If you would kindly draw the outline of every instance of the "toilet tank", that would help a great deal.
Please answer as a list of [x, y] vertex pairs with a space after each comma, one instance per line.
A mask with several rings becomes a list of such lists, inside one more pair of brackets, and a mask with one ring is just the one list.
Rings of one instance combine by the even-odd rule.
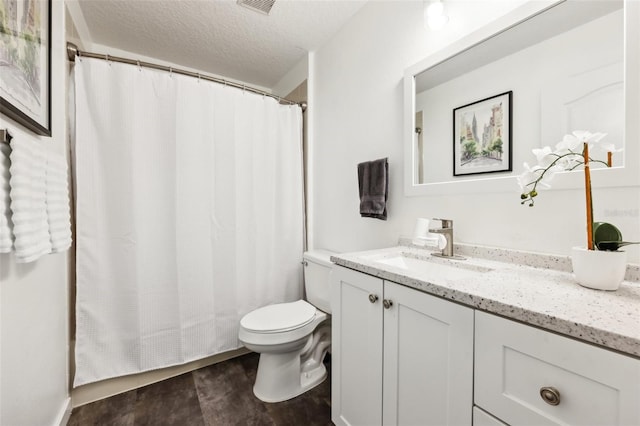
[[312, 250], [304, 253], [304, 280], [306, 296], [307, 301], [319, 309], [327, 313], [331, 313], [330, 300], [330, 274], [333, 264], [330, 260], [330, 256], [336, 253], [325, 250]]

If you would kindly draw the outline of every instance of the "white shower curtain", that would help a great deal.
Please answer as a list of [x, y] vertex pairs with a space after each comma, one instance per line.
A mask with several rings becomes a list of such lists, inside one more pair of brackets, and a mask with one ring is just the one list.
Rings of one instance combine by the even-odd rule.
[[75, 66], [75, 148], [77, 263], [76, 338], [76, 371], [74, 387], [104, 379], [183, 363], [240, 347], [237, 337], [239, 320], [246, 312], [266, 304], [296, 300], [302, 295], [303, 205], [301, 137], [302, 121], [300, 107], [279, 105], [275, 99], [195, 78], [96, 59], [80, 58]]

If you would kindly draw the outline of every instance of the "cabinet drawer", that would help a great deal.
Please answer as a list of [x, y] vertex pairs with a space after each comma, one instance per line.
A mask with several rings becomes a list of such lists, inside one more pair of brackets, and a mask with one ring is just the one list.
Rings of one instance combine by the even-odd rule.
[[[510, 424], [525, 424], [548, 425], [560, 424], [621, 425], [640, 424], [640, 360], [636, 359], [492, 315], [476, 311], [475, 348], [475, 404]], [[557, 394], [559, 399], [557, 406], [550, 404]], [[547, 401], [540, 394], [544, 387]]]

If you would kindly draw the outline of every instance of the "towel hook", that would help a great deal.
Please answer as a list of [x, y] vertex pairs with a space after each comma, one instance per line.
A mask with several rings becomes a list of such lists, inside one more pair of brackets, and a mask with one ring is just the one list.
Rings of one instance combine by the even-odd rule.
[[0, 129], [0, 143], [4, 143], [9, 144], [12, 138], [12, 135], [10, 134], [8, 129]]

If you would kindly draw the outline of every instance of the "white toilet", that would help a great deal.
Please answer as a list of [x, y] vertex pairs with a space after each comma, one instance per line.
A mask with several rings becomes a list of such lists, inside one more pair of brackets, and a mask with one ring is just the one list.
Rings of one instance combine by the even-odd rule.
[[240, 321], [239, 340], [249, 349], [260, 354], [256, 381], [253, 389], [256, 397], [265, 402], [281, 402], [295, 397], [318, 385], [326, 378], [327, 374], [323, 359], [331, 344], [330, 307], [330, 284], [329, 279], [332, 264], [329, 259], [332, 253], [324, 250], [304, 252], [304, 281], [307, 301], [303, 300], [266, 306], [246, 314]]

